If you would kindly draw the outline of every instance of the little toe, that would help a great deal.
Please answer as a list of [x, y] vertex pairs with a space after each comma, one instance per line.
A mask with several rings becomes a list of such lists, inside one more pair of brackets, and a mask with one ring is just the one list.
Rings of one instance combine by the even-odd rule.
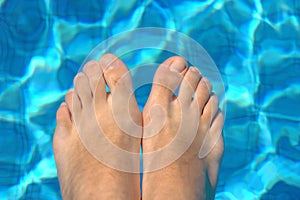
[[[80, 100], [81, 104], [82, 107], [86, 106], [90, 104], [91, 104], [92, 96], [92, 92], [90, 88], [88, 77], [83, 73], [79, 72], [74, 79], [74, 83], [76, 92], [75, 92], [78, 96]], [[73, 101], [74, 107], [76, 106], [74, 101], [76, 96], [74, 94], [73, 97]]]
[[220, 111], [218, 111], [211, 125], [210, 131], [214, 134], [213, 137], [214, 139], [212, 143], [217, 145], [211, 153], [215, 156], [213, 156], [214, 158], [218, 157], [219, 159], [214, 159], [218, 161], [220, 159], [223, 153], [224, 148], [222, 132], [223, 127], [224, 123], [224, 117], [222, 112]]
[[68, 141], [72, 132], [72, 127], [71, 114], [66, 103], [64, 102], [63, 102], [58, 109], [56, 115], [57, 124], [53, 138], [52, 144], [55, 157], [56, 163], [58, 169], [61, 169], [61, 165], [62, 167], [64, 163], [64, 160], [61, 155], [64, 153], [64, 148], [66, 145], [67, 139]]
[[173, 99], [174, 93], [174, 92], [178, 87], [187, 68], [187, 63], [183, 58], [178, 56], [175, 56], [168, 59], [161, 64], [158, 68], [155, 74], [151, 91], [149, 99], [153, 99], [158, 100], [162, 102], [169, 102]]
[[[205, 141], [202, 145], [201, 149], [199, 152], [199, 156], [203, 158], [206, 157], [205, 160], [208, 163], [209, 167], [208, 166], [209, 171], [213, 172], [213, 171], [217, 172], [219, 170], [213, 168], [218, 167], [224, 151], [224, 142], [222, 134], [222, 131], [224, 123], [224, 117], [221, 111], [219, 111], [216, 115], [212, 124], [209, 132], [206, 136], [206, 140]], [[214, 173], [212, 174], [217, 174], [215, 173]]]
[[186, 73], [184, 77], [180, 86], [180, 89], [178, 97], [182, 102], [183, 103], [191, 103], [193, 96], [193, 95], [195, 92], [199, 81], [201, 77], [201, 74], [199, 70], [195, 67], [190, 67]]
[[212, 165], [207, 169], [212, 169], [214, 165], [219, 167], [219, 162], [222, 157], [224, 149], [224, 145], [223, 141], [222, 130], [224, 122], [224, 117], [222, 113], [223, 112], [218, 111], [213, 121], [209, 130], [206, 134], [200, 149], [199, 154], [199, 158], [205, 158], [206, 162], [210, 165]]

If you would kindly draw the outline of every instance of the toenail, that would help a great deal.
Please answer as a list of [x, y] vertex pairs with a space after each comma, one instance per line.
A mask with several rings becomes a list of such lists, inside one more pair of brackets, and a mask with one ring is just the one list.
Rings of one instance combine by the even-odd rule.
[[195, 73], [197, 73], [201, 75], [201, 72], [195, 67], [190, 67], [190, 70]]
[[187, 67], [185, 62], [181, 60], [176, 59], [171, 63], [170, 68], [170, 70], [173, 71], [180, 73]]

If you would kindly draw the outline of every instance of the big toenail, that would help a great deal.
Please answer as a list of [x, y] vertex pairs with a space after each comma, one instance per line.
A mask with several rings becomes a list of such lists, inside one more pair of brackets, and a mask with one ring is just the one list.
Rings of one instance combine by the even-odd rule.
[[170, 66], [170, 70], [173, 71], [180, 73], [187, 67], [185, 62], [175, 59], [171, 64]]

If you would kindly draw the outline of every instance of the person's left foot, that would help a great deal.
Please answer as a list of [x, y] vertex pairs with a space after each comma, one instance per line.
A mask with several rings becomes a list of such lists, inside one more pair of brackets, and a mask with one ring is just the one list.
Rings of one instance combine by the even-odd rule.
[[[121, 60], [111, 54], [103, 56], [100, 62], [93, 61], [86, 64], [82, 73], [80, 73], [74, 78], [75, 90], [70, 90], [66, 95], [66, 103], [62, 103], [57, 112], [57, 124], [53, 141], [53, 146], [58, 173], [62, 195], [64, 199], [118, 199], [122, 200], [127, 199], [140, 199], [140, 181], [139, 173], [135, 173], [123, 172], [107, 166], [96, 159], [94, 155], [90, 154], [85, 147], [80, 136], [84, 136], [94, 130], [90, 128], [95, 126], [94, 116], [101, 128], [102, 136], [99, 132], [98, 136], [105, 137], [115, 145], [127, 152], [139, 153], [141, 139], [133, 136], [141, 136], [143, 129], [131, 129], [135, 133], [130, 133], [132, 136], [126, 134], [119, 126], [127, 127], [131, 127], [133, 122], [140, 127], [141, 123], [141, 114], [134, 97], [129, 98], [132, 93], [131, 79], [127, 68]], [[109, 157], [114, 163], [118, 163], [121, 155]], [[113, 152], [106, 146], [99, 146], [99, 151]], [[126, 118], [118, 117], [118, 114], [124, 115], [124, 108], [131, 115]], [[105, 81], [112, 93], [106, 93], [106, 86]], [[113, 105], [114, 99], [115, 97], [117, 102]], [[117, 117], [118, 125], [115, 117]], [[79, 130], [81, 134], [77, 134]]]

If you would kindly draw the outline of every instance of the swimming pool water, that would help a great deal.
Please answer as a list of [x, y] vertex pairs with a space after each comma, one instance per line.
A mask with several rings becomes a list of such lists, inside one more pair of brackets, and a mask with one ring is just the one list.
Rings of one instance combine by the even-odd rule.
[[97, 44], [115, 34], [140, 27], [164, 27], [182, 32], [193, 38], [205, 48], [217, 65], [225, 83], [227, 106], [226, 124], [224, 128], [225, 152], [219, 178], [216, 199], [300, 199], [300, 22], [300, 2], [296, 0], [262, 1], [213, 0], [203, 1], [154, 0], [126, 1], [72, 1], [68, 0], [56, 1], [43, 0], [36, 1], [0, 0], [0, 199], [61, 199], [51, 144], [55, 125], [55, 111], [64, 99], [64, 94], [72, 85], [72, 80], [84, 59]]

